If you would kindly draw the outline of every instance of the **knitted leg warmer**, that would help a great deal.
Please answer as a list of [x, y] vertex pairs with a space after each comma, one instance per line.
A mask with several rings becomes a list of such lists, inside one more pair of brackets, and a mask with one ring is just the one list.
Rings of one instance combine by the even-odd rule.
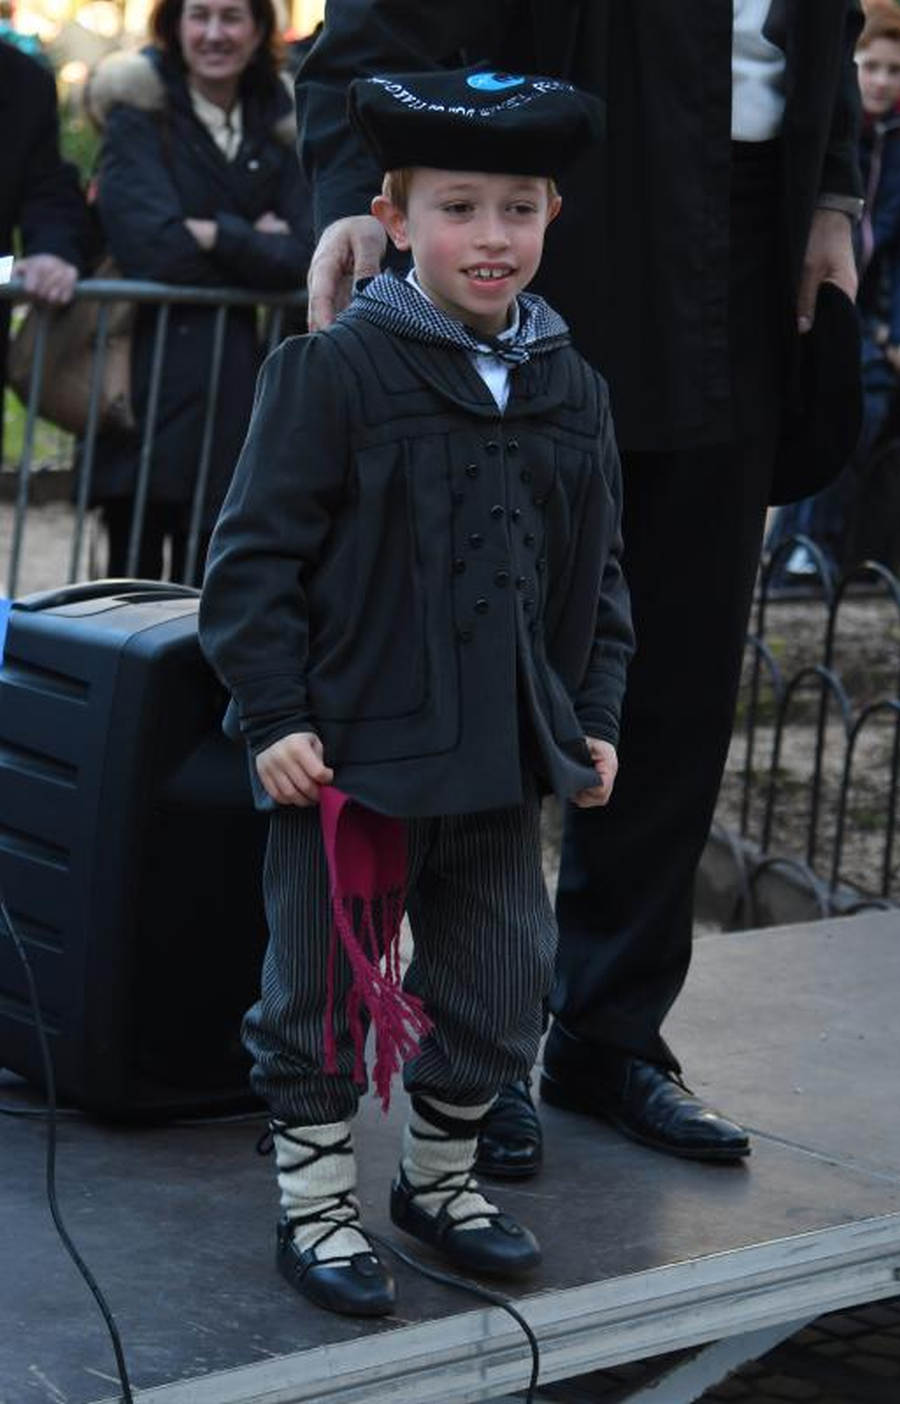
[[293, 1227], [293, 1240], [299, 1250], [314, 1249], [317, 1261], [346, 1260], [359, 1253], [371, 1253], [371, 1246], [359, 1227], [359, 1205], [354, 1193], [356, 1186], [356, 1167], [350, 1126], [346, 1121], [326, 1125], [294, 1127], [275, 1122], [272, 1127], [282, 1211]]

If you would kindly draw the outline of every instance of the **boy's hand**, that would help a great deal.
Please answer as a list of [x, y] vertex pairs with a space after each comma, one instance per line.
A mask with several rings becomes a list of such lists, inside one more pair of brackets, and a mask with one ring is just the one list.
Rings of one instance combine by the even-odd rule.
[[585, 808], [606, 805], [611, 795], [618, 767], [617, 753], [611, 743], [597, 738], [587, 737], [585, 738], [598, 779], [596, 785], [577, 792], [571, 799], [576, 806]]
[[324, 764], [322, 742], [313, 732], [291, 733], [260, 752], [255, 758], [257, 773], [269, 797], [281, 804], [291, 804], [306, 807], [318, 802], [320, 786], [332, 783], [333, 771]]

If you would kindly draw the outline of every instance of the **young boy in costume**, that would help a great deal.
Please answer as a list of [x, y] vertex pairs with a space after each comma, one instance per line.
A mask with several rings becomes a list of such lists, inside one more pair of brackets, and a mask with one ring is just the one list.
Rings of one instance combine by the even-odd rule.
[[[615, 779], [618, 721], [633, 638], [620, 558], [620, 477], [605, 384], [572, 347], [565, 323], [539, 298], [523, 291], [539, 267], [545, 230], [561, 206], [553, 179], [601, 133], [597, 104], [562, 81], [467, 71], [357, 80], [350, 88], [351, 117], [388, 172], [372, 210], [413, 265], [407, 279], [387, 272], [363, 285], [345, 314], [327, 331], [287, 341], [266, 362], [248, 437], [211, 546], [201, 608], [201, 643], [232, 694], [258, 792], [272, 808], [264, 884], [270, 932], [260, 998], [243, 1023], [255, 1089], [270, 1106], [282, 1207], [277, 1252], [278, 1267], [300, 1292], [328, 1309], [369, 1316], [391, 1311], [396, 1289], [360, 1224], [350, 1123], [365, 1079], [361, 1050], [367, 1023], [375, 1025], [374, 1085], [386, 1102], [392, 1070], [401, 1060], [411, 1108], [390, 1205], [393, 1223], [471, 1273], [523, 1274], [541, 1259], [535, 1237], [484, 1197], [472, 1175], [479, 1125], [500, 1086], [527, 1075], [537, 1054], [554, 955], [555, 924], [541, 874], [539, 795], [550, 789], [582, 806], [607, 802]], [[401, 990], [396, 943], [404, 906], [414, 934], [414, 955]]]

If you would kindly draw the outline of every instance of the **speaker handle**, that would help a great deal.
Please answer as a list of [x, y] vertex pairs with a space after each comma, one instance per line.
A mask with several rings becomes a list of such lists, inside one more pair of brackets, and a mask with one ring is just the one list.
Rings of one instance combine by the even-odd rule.
[[83, 602], [106, 596], [125, 596], [139, 594], [157, 599], [178, 598], [199, 598], [199, 589], [177, 583], [125, 578], [107, 578], [69, 585], [53, 590], [35, 593], [12, 601], [12, 609], [35, 612]]

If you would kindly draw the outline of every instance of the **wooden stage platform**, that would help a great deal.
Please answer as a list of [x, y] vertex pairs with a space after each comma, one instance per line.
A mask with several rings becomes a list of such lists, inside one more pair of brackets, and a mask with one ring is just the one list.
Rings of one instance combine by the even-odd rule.
[[[803, 1321], [840, 1307], [898, 1294], [900, 1285], [900, 912], [699, 939], [690, 979], [666, 1029], [696, 1090], [753, 1129], [754, 1154], [739, 1167], [676, 1161], [627, 1142], [599, 1123], [545, 1108], [546, 1166], [540, 1178], [496, 1194], [538, 1233], [546, 1253], [542, 1270], [512, 1299], [538, 1335], [543, 1383], [606, 1366], [713, 1342], [649, 1397], [662, 1404], [691, 1399], [741, 1359], [760, 1353]], [[118, 1319], [133, 1387], [140, 1404], [332, 1404], [453, 1404], [523, 1397], [531, 1360], [523, 1333], [506, 1314], [398, 1267], [399, 1314], [370, 1326], [318, 1312], [298, 1299], [273, 1271], [275, 1197], [272, 1162], [254, 1154], [262, 1119], [117, 1129], [75, 1115], [60, 1123], [57, 1177], [62, 1216]], [[0, 1404], [93, 1404], [121, 1397], [108, 1336], [92, 1299], [55, 1235], [44, 1196], [45, 1129], [40, 1119], [2, 1117], [0, 1170]], [[388, 1121], [366, 1103], [358, 1129], [364, 1211], [373, 1228], [391, 1237], [386, 1194], [398, 1151], [403, 1109], [400, 1095]], [[0, 1102], [23, 1110], [40, 1107], [39, 1098], [16, 1079], [0, 1076]]]

